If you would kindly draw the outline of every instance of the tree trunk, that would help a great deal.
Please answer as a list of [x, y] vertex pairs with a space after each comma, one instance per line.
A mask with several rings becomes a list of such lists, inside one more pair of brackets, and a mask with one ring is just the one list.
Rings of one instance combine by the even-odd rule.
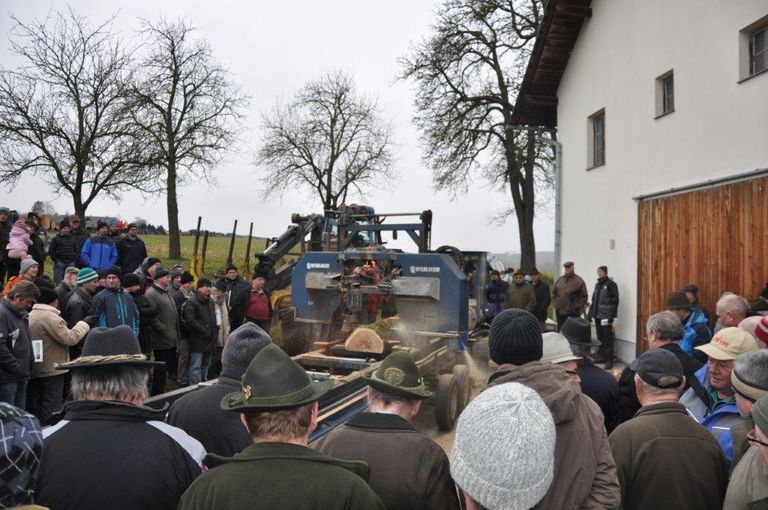
[[522, 162], [524, 167], [522, 186], [523, 210], [518, 212], [518, 224], [521, 248], [521, 268], [528, 274], [536, 265], [536, 252], [533, 226], [535, 206], [534, 171], [536, 140], [534, 136], [529, 133], [527, 137], [525, 160]]
[[179, 228], [177, 194], [177, 177], [175, 161], [171, 160], [168, 162], [167, 175], [167, 198], [168, 220], [169, 248], [169, 258], [174, 259], [181, 259]]
[[74, 194], [73, 196], [74, 214], [78, 215], [78, 217], [82, 220], [81, 225], [84, 229], [85, 225], [85, 219], [86, 207], [83, 203], [81, 195]]

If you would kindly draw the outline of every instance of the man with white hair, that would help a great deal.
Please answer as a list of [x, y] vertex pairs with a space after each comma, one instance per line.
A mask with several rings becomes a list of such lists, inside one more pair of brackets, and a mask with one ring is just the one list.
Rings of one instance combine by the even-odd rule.
[[452, 476], [463, 493], [466, 509], [471, 510], [522, 510], [532, 508], [540, 502], [547, 492], [553, 479], [555, 442], [556, 436], [555, 425], [551, 414], [539, 395], [533, 390], [521, 384], [512, 382], [487, 388], [467, 406], [458, 419], [450, 464]]
[[654, 349], [646, 352], [631, 364], [638, 398], [642, 406], [633, 419], [622, 424], [610, 435], [609, 440], [621, 485], [622, 507], [627, 510], [657, 508], [694, 508], [698, 510], [720, 510], [728, 479], [726, 460], [716, 440], [702, 427], [689, 418], [685, 407], [678, 402], [678, 396], [685, 383], [682, 366], [674, 354], [663, 349]]
[[716, 308], [716, 314], [718, 318], [717, 324], [714, 331], [716, 333], [720, 330], [727, 327], [738, 327], [739, 323], [746, 318], [750, 308], [748, 301], [741, 296], [731, 293], [726, 293], [717, 301]]
[[71, 370], [73, 401], [66, 404], [63, 420], [44, 431], [44, 451], [37, 486], [37, 503], [58, 509], [108, 508], [112, 510], [147, 508], [172, 510], [176, 508], [184, 491], [201, 472], [205, 448], [182, 430], [164, 423], [165, 410], [155, 410], [144, 406], [150, 369], [160, 363], [147, 360], [140, 350], [139, 342], [129, 326], [122, 325], [114, 328], [94, 328], [87, 335], [80, 358], [56, 367]]

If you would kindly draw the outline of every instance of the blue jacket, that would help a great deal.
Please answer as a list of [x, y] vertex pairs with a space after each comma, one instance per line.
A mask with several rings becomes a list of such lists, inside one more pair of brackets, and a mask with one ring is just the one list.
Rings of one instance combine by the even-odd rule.
[[128, 325], [137, 337], [139, 336], [139, 323], [140, 317], [136, 306], [132, 296], [120, 289], [105, 288], [94, 296], [92, 304], [93, 304], [94, 315], [99, 315], [99, 327], [114, 327], [122, 325]]
[[712, 339], [712, 334], [707, 325], [707, 320], [704, 314], [699, 310], [692, 309], [688, 318], [684, 326], [684, 332], [679, 344], [682, 350], [688, 355], [696, 357], [699, 352], [694, 350], [694, 347], [708, 343]]
[[[711, 432], [720, 445], [729, 463], [733, 461], [733, 438], [731, 428], [743, 421], [739, 413], [735, 400], [720, 406], [714, 412], [710, 413], [711, 400], [705, 403], [692, 386], [682, 394], [679, 402], [684, 405], [688, 411], [689, 415]], [[694, 374], [701, 387], [709, 394], [713, 390], [708, 381], [708, 366], [704, 365]]]
[[97, 235], [85, 241], [81, 251], [81, 257], [84, 263], [95, 270], [106, 270], [115, 265], [117, 261], [118, 255], [116, 247], [111, 238], [107, 237], [103, 238]]

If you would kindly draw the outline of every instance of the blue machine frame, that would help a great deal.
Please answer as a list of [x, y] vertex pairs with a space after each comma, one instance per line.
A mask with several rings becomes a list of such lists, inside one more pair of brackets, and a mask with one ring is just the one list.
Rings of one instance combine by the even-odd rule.
[[343, 252], [312, 252], [305, 254], [294, 269], [292, 276], [292, 305], [296, 310], [296, 319], [303, 322], [330, 324], [345, 297], [346, 289], [342, 282], [346, 263], [360, 264], [373, 260], [380, 265], [387, 264], [399, 267], [397, 275], [379, 285], [379, 293], [392, 295], [402, 324], [406, 326], [408, 334], [419, 336], [448, 337], [456, 340], [449, 343], [453, 350], [463, 351], [468, 341], [468, 328], [469, 286], [466, 276], [449, 255], [440, 253], [407, 253], [376, 251], [347, 251]]

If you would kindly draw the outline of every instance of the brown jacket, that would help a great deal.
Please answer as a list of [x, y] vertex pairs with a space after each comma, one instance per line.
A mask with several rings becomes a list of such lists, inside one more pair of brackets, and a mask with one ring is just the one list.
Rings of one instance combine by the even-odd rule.
[[514, 281], [508, 287], [506, 297], [507, 308], [519, 308], [531, 312], [535, 309], [536, 301], [534, 290], [532, 286], [528, 283], [524, 281], [521, 285], [517, 285]]
[[489, 386], [511, 382], [518, 382], [537, 391], [553, 415], [556, 426], [555, 464], [553, 481], [546, 495], [536, 508], [556, 510], [577, 509], [592, 509], [611, 510], [619, 507], [621, 496], [614, 460], [609, 447], [602, 413], [597, 405], [588, 397], [581, 393], [579, 385], [561, 367], [550, 363], [533, 362], [522, 366], [508, 365], [500, 366], [489, 382]]
[[400, 416], [388, 414], [365, 412], [355, 416], [346, 423], [330, 432], [317, 442], [314, 448], [331, 457], [348, 460], [364, 460], [370, 465], [369, 484], [389, 510], [419, 510], [423, 509], [446, 510], [458, 510], [459, 506], [456, 488], [451, 478], [448, 457], [436, 443], [419, 432]]
[[43, 340], [43, 362], [35, 363], [33, 367], [32, 378], [50, 377], [66, 373], [66, 370], [58, 370], [53, 367], [54, 363], [64, 363], [69, 361], [69, 347], [76, 345], [90, 330], [88, 324], [82, 321], [77, 322], [72, 329], [68, 328], [65, 320], [61, 317], [60, 312], [57, 308], [44, 304], [35, 304], [29, 316], [29, 322], [32, 340]]
[[640, 408], [635, 417], [616, 428], [608, 439], [615, 459], [622, 492], [622, 507], [627, 510], [636, 509], [658, 509], [687, 508], [699, 510], [720, 510], [728, 479], [726, 459], [718, 443], [708, 431], [689, 417], [685, 407], [677, 402], [660, 402]]
[[553, 308], [561, 315], [567, 315], [583, 312], [586, 306], [588, 298], [588, 293], [585, 283], [581, 277], [575, 274], [570, 275], [562, 275], [556, 282], [553, 288]]

